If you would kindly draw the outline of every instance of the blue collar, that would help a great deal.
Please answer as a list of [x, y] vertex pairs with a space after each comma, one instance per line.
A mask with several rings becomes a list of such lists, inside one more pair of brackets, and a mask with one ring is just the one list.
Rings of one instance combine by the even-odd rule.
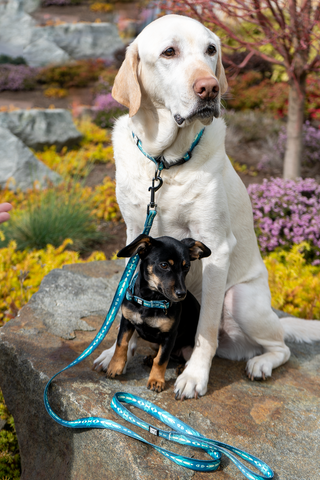
[[131, 283], [129, 287], [126, 292], [126, 299], [130, 301], [133, 301], [145, 307], [150, 308], [158, 308], [166, 310], [171, 306], [171, 302], [169, 301], [161, 300], [163, 301], [148, 301], [134, 295], [134, 287], [138, 274], [138, 272], [133, 278]]
[[137, 136], [133, 131], [132, 133], [133, 139], [141, 152], [149, 159], [154, 162], [157, 167], [157, 170], [169, 169], [173, 166], [181, 165], [191, 159], [193, 150], [198, 144], [204, 132], [205, 128], [203, 128], [195, 137], [192, 143], [190, 148], [185, 155], [173, 163], [168, 163], [165, 158], [165, 157], [161, 155], [157, 157], [154, 157], [150, 155], [143, 149], [141, 140]]

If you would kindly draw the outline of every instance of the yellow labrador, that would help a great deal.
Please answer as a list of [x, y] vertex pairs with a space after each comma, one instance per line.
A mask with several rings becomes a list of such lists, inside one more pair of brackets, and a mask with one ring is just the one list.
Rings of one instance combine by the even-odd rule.
[[[139, 138], [145, 152], [154, 157], [164, 155], [168, 167], [187, 153], [196, 135], [205, 127], [205, 131], [187, 163], [163, 170], [164, 185], [157, 194], [158, 213], [152, 231], [154, 237], [166, 235], [181, 239], [189, 236], [199, 239], [211, 249], [212, 255], [193, 265], [187, 280], [187, 287], [201, 303], [201, 313], [193, 352], [184, 372], [176, 379], [175, 392], [179, 398], [190, 398], [205, 394], [212, 360], [215, 354], [231, 359], [248, 359], [247, 372], [249, 378], [265, 378], [271, 375], [272, 369], [286, 362], [291, 354], [284, 339], [309, 342], [320, 339], [320, 322], [288, 318], [280, 320], [272, 310], [267, 271], [260, 255], [254, 230], [251, 204], [245, 187], [233, 168], [225, 152], [225, 123], [219, 116], [221, 95], [227, 90], [227, 82], [222, 64], [219, 38], [197, 21], [184, 16], [168, 15], [155, 21], [145, 28], [128, 49], [125, 60], [116, 78], [113, 90], [114, 98], [129, 108], [129, 114], [120, 118], [115, 125], [113, 137], [116, 166], [117, 199], [127, 227], [127, 244], [142, 232], [149, 198], [148, 188], [155, 171], [154, 164], [138, 148], [132, 134]], [[95, 368], [106, 371], [115, 347], [105, 351], [95, 362]]]

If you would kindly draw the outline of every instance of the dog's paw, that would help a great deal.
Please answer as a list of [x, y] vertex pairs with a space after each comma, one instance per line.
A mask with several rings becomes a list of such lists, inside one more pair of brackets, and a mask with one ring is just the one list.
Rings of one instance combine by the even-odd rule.
[[101, 371], [105, 371], [106, 372], [114, 354], [116, 346], [116, 342], [112, 347], [108, 349], [103, 351], [101, 355], [93, 362], [93, 370], [95, 370], [99, 372]]
[[187, 365], [185, 369], [182, 374], [176, 379], [174, 391], [175, 393], [175, 398], [183, 400], [186, 398], [197, 398], [206, 394], [207, 390], [208, 376], [208, 372], [195, 369], [190, 365]]
[[147, 387], [149, 389], [155, 391], [159, 393], [164, 390], [165, 384], [165, 380], [160, 380], [159, 378], [155, 378], [150, 376], [148, 380]]
[[126, 362], [124, 359], [120, 358], [112, 358], [112, 359], [107, 369], [107, 371], [106, 376], [110, 378], [115, 378], [115, 376], [120, 375], [124, 373]]
[[257, 356], [251, 359], [247, 362], [246, 369], [246, 374], [252, 382], [254, 379], [261, 379], [265, 380], [267, 377], [271, 377], [273, 365], [271, 361], [264, 358], [264, 354], [260, 356]]

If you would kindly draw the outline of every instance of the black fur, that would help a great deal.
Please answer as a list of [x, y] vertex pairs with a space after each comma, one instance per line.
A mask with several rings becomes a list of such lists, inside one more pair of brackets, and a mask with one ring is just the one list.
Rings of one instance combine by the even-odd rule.
[[146, 235], [141, 235], [118, 253], [118, 257], [129, 257], [138, 253], [141, 259], [140, 268], [134, 289], [134, 295], [147, 300], [170, 300], [170, 306], [166, 311], [158, 308], [148, 308], [138, 304], [133, 300], [124, 299], [122, 306], [122, 315], [117, 342], [119, 347], [124, 337], [130, 336], [135, 329], [143, 339], [158, 344], [161, 349], [161, 355], [158, 362], [160, 366], [167, 363], [171, 354], [179, 358], [182, 347], [193, 347], [200, 311], [200, 305], [193, 295], [186, 290], [185, 279], [190, 267], [190, 262], [210, 255], [211, 251], [203, 244], [190, 238], [179, 241], [171, 237], [160, 237], [155, 239]]

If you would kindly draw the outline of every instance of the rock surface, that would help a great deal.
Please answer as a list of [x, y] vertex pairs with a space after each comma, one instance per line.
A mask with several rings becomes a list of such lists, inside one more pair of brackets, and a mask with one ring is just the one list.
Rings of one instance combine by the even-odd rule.
[[22, 55], [25, 59], [29, 66], [34, 67], [39, 67], [47, 65], [48, 63], [57, 64], [63, 64], [67, 62], [70, 58], [68, 54], [54, 43], [46, 38], [40, 38], [28, 44], [23, 50]]
[[48, 179], [54, 183], [58, 183], [61, 179], [60, 175], [52, 171], [35, 157], [29, 148], [24, 145], [22, 141], [18, 138], [9, 130], [0, 126], [0, 187], [3, 188], [11, 177], [15, 180], [9, 182], [9, 188], [14, 189], [19, 188], [25, 190], [32, 187], [35, 180], [39, 181], [41, 186], [46, 185]]
[[119, 36], [118, 31], [116, 26], [110, 23], [76, 23], [74, 24], [62, 24], [54, 26], [43, 27], [43, 30], [49, 39], [55, 42], [58, 46], [69, 54], [71, 58], [77, 59], [90, 58], [101, 58], [112, 59], [115, 51], [125, 46]]
[[71, 146], [79, 143], [83, 136], [75, 127], [70, 111], [63, 109], [31, 109], [29, 110], [16, 110], [9, 112], [0, 112], [0, 126], [8, 129], [29, 147], [38, 150], [42, 149], [46, 146], [56, 145], [58, 150], [65, 146]]
[[98, 58], [112, 59], [115, 51], [125, 46], [119, 36], [116, 26], [109, 23], [90, 23], [64, 24], [46, 27], [38, 27], [35, 20], [27, 13], [35, 8], [38, 0], [8, 0], [8, 3], [0, 3], [0, 53], [10, 54], [14, 56], [23, 56], [31, 67], [39, 67], [54, 63], [61, 64], [71, 59]]
[[[172, 463], [147, 446], [115, 432], [100, 430], [72, 430], [58, 425], [48, 415], [43, 404], [43, 390], [49, 378], [76, 358], [92, 340], [104, 319], [106, 306], [114, 291], [123, 267], [122, 261], [71, 265], [50, 273], [30, 303], [22, 309], [18, 317], [7, 324], [0, 330], [0, 385], [9, 409], [15, 418], [22, 460], [22, 480], [93, 480], [104, 478], [111, 480], [149, 480], [204, 479], [203, 474], [187, 470]], [[269, 464], [275, 471], [277, 480], [315, 480], [319, 478], [318, 468], [319, 430], [317, 426], [320, 419], [319, 400], [320, 344], [308, 345], [290, 345], [292, 356], [287, 363], [274, 371], [272, 378], [264, 382], [250, 382], [244, 373], [245, 362], [236, 362], [214, 358], [207, 395], [201, 399], [179, 402], [174, 400], [173, 389], [176, 364], [170, 363], [166, 373], [166, 390], [159, 395], [146, 389], [149, 369], [142, 364], [143, 356], [151, 352], [145, 342], [140, 342], [135, 356], [126, 373], [115, 380], [106, 379], [104, 375], [91, 370], [92, 362], [103, 350], [111, 345], [116, 337], [117, 331], [114, 324], [107, 338], [91, 357], [56, 378], [50, 391], [50, 401], [54, 410], [66, 420], [92, 415], [106, 417], [123, 424], [109, 407], [114, 392], [125, 391], [136, 394], [158, 404], [209, 437], [237, 446], [257, 456]], [[228, 459], [223, 457], [222, 470], [205, 474], [208, 480], [227, 480], [244, 478]], [[186, 450], [144, 432], [138, 431], [152, 442], [188, 455], [199, 455], [197, 451]], [[72, 341], [60, 338], [61, 328], [67, 333], [80, 327]], [[63, 323], [58, 321], [59, 314], [64, 314]], [[78, 324], [80, 316], [86, 324]], [[87, 326], [97, 329], [89, 332]]]

